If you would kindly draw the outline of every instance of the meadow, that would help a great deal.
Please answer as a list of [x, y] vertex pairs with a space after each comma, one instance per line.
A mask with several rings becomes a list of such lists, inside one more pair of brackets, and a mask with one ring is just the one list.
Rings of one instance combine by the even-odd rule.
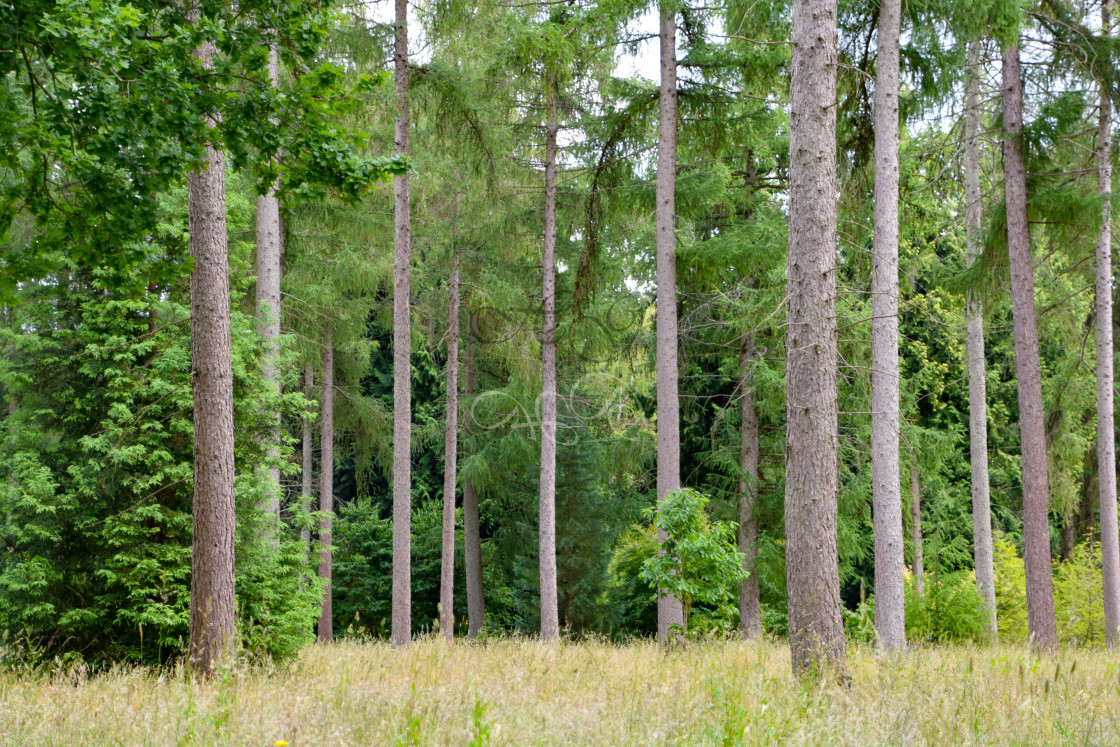
[[451, 645], [428, 637], [399, 652], [382, 643], [348, 641], [306, 648], [294, 662], [263, 667], [241, 666], [201, 683], [180, 670], [118, 667], [100, 674], [60, 666], [0, 673], [0, 744], [112, 744], [349, 745], [398, 744], [474, 745], [583, 744], [1120, 744], [1120, 657], [1102, 650], [1066, 649], [1053, 656], [1036, 656], [1021, 648], [948, 646], [914, 647], [907, 656], [885, 659], [867, 646], [849, 650], [850, 684], [799, 684], [791, 675], [785, 642], [700, 642], [666, 653], [650, 641], [619, 645], [597, 642], [566, 642], [553, 646], [517, 639]]

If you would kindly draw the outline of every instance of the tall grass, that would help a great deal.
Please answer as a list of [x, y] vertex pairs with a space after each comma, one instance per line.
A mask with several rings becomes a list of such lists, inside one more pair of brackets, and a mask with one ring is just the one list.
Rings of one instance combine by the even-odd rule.
[[203, 684], [177, 671], [120, 668], [91, 677], [79, 669], [0, 673], [0, 744], [246, 744], [250, 745], [495, 744], [1058, 744], [1120, 744], [1120, 659], [1103, 651], [1067, 650], [1053, 657], [1036, 657], [1021, 649], [943, 647], [915, 649], [906, 657], [883, 660], [867, 647], [850, 651], [851, 686], [799, 684], [790, 677], [788, 651], [783, 643], [702, 642], [666, 654], [652, 644], [563, 643], [552, 648], [526, 639], [449, 644], [426, 638], [399, 652], [379, 643], [348, 642], [308, 648], [296, 662], [273, 668], [240, 668]]

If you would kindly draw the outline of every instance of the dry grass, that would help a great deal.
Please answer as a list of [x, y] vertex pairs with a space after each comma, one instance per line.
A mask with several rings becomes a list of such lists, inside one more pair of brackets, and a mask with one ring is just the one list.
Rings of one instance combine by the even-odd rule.
[[88, 679], [80, 673], [0, 674], [0, 744], [210, 744], [288, 745], [454, 744], [967, 744], [1120, 744], [1120, 659], [1101, 651], [1065, 651], [1054, 657], [1037, 658], [1021, 650], [944, 647], [918, 649], [903, 659], [881, 661], [870, 649], [855, 649], [850, 653], [851, 688], [798, 686], [789, 674], [788, 652], [783, 644], [702, 643], [666, 655], [650, 643], [619, 646], [597, 643], [568, 643], [553, 647], [519, 640], [449, 646], [438, 640], [422, 640], [403, 652], [373, 642], [310, 647], [296, 662], [269, 670], [240, 670], [210, 684], [197, 684], [181, 673], [122, 669]]

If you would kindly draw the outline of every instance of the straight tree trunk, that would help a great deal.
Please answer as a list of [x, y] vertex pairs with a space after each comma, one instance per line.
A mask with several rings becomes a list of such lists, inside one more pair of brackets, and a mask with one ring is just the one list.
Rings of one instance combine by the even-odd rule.
[[[988, 463], [986, 397], [986, 374], [982, 304], [970, 291], [966, 303], [967, 341], [969, 392], [971, 487], [973, 522], [974, 566], [977, 589], [989, 616], [989, 630], [994, 636], [999, 628], [996, 613]], [[976, 40], [969, 42], [965, 121], [966, 264], [970, 268], [981, 254], [982, 206], [979, 145], [980, 111], [979, 95], [980, 45]]]
[[328, 643], [333, 641], [332, 576], [333, 483], [333, 454], [334, 438], [333, 419], [334, 357], [333, 343], [329, 331], [322, 354], [323, 376], [321, 402], [320, 510], [322, 514], [319, 531], [319, 538], [321, 545], [318, 571], [320, 579], [325, 582], [318, 626], [318, 637], [321, 642]]
[[871, 448], [874, 538], [875, 622], [879, 643], [887, 653], [906, 650], [904, 586], [904, 551], [899, 458], [900, 420], [900, 380], [898, 346], [898, 214], [899, 180], [898, 150], [899, 134], [899, 45], [901, 0], [883, 0], [880, 4], [878, 61], [874, 96], [875, 140], [874, 235], [872, 281], [872, 409]]
[[[676, 301], [675, 173], [676, 169], [678, 120], [677, 101], [676, 16], [670, 8], [662, 5], [660, 13], [660, 90], [658, 160], [656, 182], [656, 381], [657, 403], [657, 497], [659, 504], [680, 487], [680, 448], [678, 380], [678, 326]], [[684, 610], [680, 600], [671, 595], [658, 594], [658, 640], [665, 646], [674, 631], [683, 631], [685, 623]], [[665, 535], [659, 530], [659, 545]]]
[[[256, 292], [256, 313], [263, 341], [262, 372], [265, 379], [279, 392], [281, 388], [279, 365], [279, 348], [281, 301], [281, 266], [282, 240], [279, 205], [275, 184], [270, 186], [267, 193], [257, 197], [256, 256], [257, 285]], [[268, 470], [270, 497], [262, 501], [260, 507], [278, 522], [280, 514], [280, 466], [270, 466]], [[268, 76], [273, 87], [277, 87], [279, 62], [277, 49], [272, 45], [268, 58]], [[275, 422], [276, 433], [270, 440], [268, 451], [270, 459], [276, 459], [278, 454], [278, 437], [281, 424], [280, 411], [271, 414]]]
[[[464, 558], [468, 613], [468, 637], [475, 638], [480, 634], [485, 621], [485, 607], [482, 578], [480, 538], [480, 525], [478, 495], [472, 481], [468, 478], [463, 478], [464, 540]], [[464, 366], [465, 372], [464, 391], [465, 399], [470, 402], [475, 390], [477, 374], [474, 362], [474, 352], [471, 334], [470, 316], [468, 316], [468, 333], [464, 353]]]
[[792, 52], [789, 190], [789, 245], [787, 259], [787, 395], [785, 527], [788, 608], [792, 668], [801, 677], [831, 666], [844, 676], [845, 646], [840, 604], [837, 535], [838, 451], [837, 340], [835, 261], [837, 220], [836, 193], [837, 0], [794, 0], [792, 12]]
[[[911, 465], [910, 476], [911, 498], [911, 529], [912, 555], [912, 572], [915, 590], [920, 597], [924, 592], [924, 543], [921, 520], [921, 505], [919, 477], [917, 463]], [[876, 594], [876, 605], [879, 599]]]
[[1004, 136], [1003, 148], [1009, 260], [1012, 286], [1012, 304], [1020, 426], [1023, 495], [1023, 514], [1028, 625], [1032, 646], [1046, 650], [1057, 645], [1056, 623], [1054, 610], [1048, 514], [1048, 485], [1044, 419], [1026, 187], [1026, 171], [1022, 140], [1022, 88], [1018, 41], [1006, 45], [1003, 51], [1003, 114]]
[[[1102, 199], [1102, 217], [1096, 245], [1096, 303], [1098, 462], [1103, 588], [1106, 641], [1109, 648], [1120, 646], [1120, 538], [1118, 534], [1113, 387], [1112, 291], [1111, 244], [1111, 184], [1112, 178], [1110, 156], [1111, 105], [1106, 84], [1101, 83], [1097, 145], [1098, 153], [1098, 191]], [[1103, 0], [1101, 9], [1102, 33], [1110, 33], [1109, 0]]]
[[453, 611], [454, 589], [455, 523], [455, 502], [457, 478], [458, 392], [459, 301], [459, 261], [457, 253], [452, 259], [452, 268], [448, 291], [449, 319], [446, 385], [445, 444], [440, 604], [440, 630], [449, 641], [454, 637], [454, 616]]
[[[194, 265], [190, 278], [191, 329], [194, 439], [193, 450], [193, 533], [189, 639], [189, 657], [192, 667], [205, 676], [210, 676], [215, 666], [231, 661], [236, 649], [234, 579], [235, 554], [234, 432], [228, 256], [223, 152], [208, 143], [204, 167], [188, 175], [189, 246]], [[203, 68], [213, 69], [216, 44], [205, 40], [195, 52]], [[200, 12], [196, 4], [189, 12], [190, 20], [197, 24]], [[215, 129], [218, 123], [214, 115], [206, 115], [207, 126]]]
[[756, 571], [759, 529], [755, 513], [759, 480], [759, 422], [753, 385], [752, 368], [754, 361], [754, 342], [752, 334], [745, 334], [741, 341], [739, 376], [739, 389], [742, 397], [740, 433], [741, 441], [739, 458], [740, 476], [738, 488], [739, 502], [738, 550], [744, 554], [743, 570], [750, 574], [739, 582], [740, 635], [745, 639], [752, 640], [760, 638], [762, 633], [759, 583]]
[[556, 322], [555, 299], [556, 290], [555, 265], [557, 186], [556, 179], [557, 139], [558, 127], [554, 86], [550, 80], [548, 96], [549, 117], [546, 132], [544, 236], [542, 278], [543, 309], [542, 332], [542, 402], [539, 519], [540, 625], [541, 640], [547, 642], [555, 641], [559, 635], [555, 517], [556, 448], [557, 413], [556, 346], [555, 328]]
[[[311, 502], [314, 498], [314, 483], [313, 479], [314, 461], [313, 424], [311, 418], [304, 418], [302, 429], [302, 487], [301, 510], [305, 513], [309, 511]], [[314, 376], [312, 364], [307, 364], [305, 371], [305, 397], [309, 400], [313, 399]], [[301, 544], [304, 548], [305, 560], [308, 556], [310, 545], [310, 528], [305, 524], [300, 532]]]
[[[410, 275], [411, 253], [409, 176], [405, 173], [394, 178], [395, 200], [394, 332], [393, 337], [394, 371], [393, 506], [393, 566], [391, 639], [394, 646], [401, 647], [408, 646], [411, 638], [411, 554], [410, 529], [411, 507], [411, 399], [410, 328]], [[406, 156], [409, 151], [409, 138], [407, 16], [407, 0], [395, 0], [396, 24], [395, 55], [395, 86], [398, 103], [398, 112], [395, 123], [395, 155]]]

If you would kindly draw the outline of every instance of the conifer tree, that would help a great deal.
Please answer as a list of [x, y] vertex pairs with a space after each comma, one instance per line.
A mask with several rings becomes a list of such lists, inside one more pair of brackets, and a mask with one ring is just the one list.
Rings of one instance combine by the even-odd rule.
[[332, 572], [332, 555], [334, 496], [334, 348], [331, 334], [328, 330], [322, 350], [322, 361], [323, 375], [321, 399], [321, 438], [320, 497], [319, 508], [322, 515], [319, 528], [320, 553], [317, 573], [324, 584], [318, 624], [318, 637], [321, 642], [328, 643], [333, 641]]

